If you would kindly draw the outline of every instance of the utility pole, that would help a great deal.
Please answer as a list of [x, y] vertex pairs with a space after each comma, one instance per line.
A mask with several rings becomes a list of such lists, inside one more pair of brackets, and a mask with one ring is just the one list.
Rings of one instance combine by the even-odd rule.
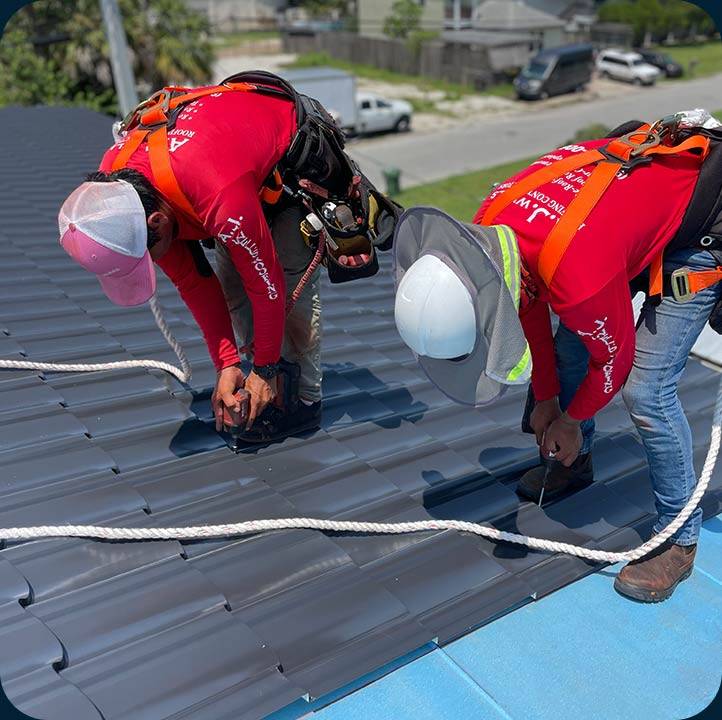
[[461, 0], [453, 0], [453, 29], [457, 31], [461, 30]]
[[129, 55], [127, 41], [118, 5], [116, 0], [99, 0], [106, 34], [110, 49], [110, 59], [113, 77], [122, 116], [130, 112], [139, 102]]

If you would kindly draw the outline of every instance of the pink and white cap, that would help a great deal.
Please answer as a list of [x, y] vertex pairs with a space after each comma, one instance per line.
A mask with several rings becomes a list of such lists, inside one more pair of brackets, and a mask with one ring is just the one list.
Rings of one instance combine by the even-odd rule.
[[75, 189], [61, 207], [58, 219], [61, 245], [68, 254], [85, 269], [97, 275], [102, 288], [110, 300], [117, 305], [130, 306], [143, 304], [154, 295], [156, 287], [155, 269], [147, 247], [147, 224], [145, 210], [137, 193], [131, 184], [120, 180], [108, 182], [85, 182]]

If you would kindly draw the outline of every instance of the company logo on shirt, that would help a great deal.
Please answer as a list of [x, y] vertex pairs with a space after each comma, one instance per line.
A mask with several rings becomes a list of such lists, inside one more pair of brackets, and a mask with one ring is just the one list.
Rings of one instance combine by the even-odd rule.
[[606, 328], [607, 316], [602, 319], [594, 321], [595, 325], [595, 329], [590, 332], [585, 332], [578, 329], [577, 334], [583, 337], [589, 337], [593, 340], [603, 343], [606, 347], [610, 357], [602, 368], [605, 379], [604, 388], [604, 394], [612, 394], [614, 391], [613, 372], [618, 348], [617, 344], [613, 337]]
[[275, 286], [271, 280], [269, 272], [264, 262], [259, 255], [259, 250], [257, 244], [248, 237], [242, 227], [243, 215], [237, 218], [229, 217], [226, 223], [216, 238], [226, 245], [230, 243], [241, 247], [247, 252], [250, 257], [252, 266], [266, 286], [269, 301], [278, 299], [278, 292]]

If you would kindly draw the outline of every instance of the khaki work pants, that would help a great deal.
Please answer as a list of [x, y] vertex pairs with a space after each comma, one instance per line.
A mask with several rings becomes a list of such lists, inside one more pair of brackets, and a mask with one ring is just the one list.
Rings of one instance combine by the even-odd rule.
[[[285, 360], [298, 363], [301, 369], [299, 393], [301, 398], [309, 402], [315, 402], [321, 399], [321, 320], [320, 267], [307, 284], [292, 311], [286, 320], [282, 351], [282, 355]], [[299, 224], [302, 216], [300, 207], [290, 206], [279, 211], [268, 219], [277, 254], [284, 270], [287, 300], [290, 297], [313, 257], [313, 252], [304, 242], [299, 230]], [[253, 338], [253, 325], [251, 304], [240, 277], [224, 244], [216, 241], [217, 272], [229, 308], [239, 348], [243, 349], [251, 345]]]

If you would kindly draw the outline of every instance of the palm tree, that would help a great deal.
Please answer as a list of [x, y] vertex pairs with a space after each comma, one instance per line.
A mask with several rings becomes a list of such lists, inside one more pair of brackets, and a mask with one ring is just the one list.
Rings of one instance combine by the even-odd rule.
[[[39, 0], [18, 12], [9, 22], [0, 49], [0, 101], [32, 104], [54, 102], [83, 104], [115, 114], [117, 110], [109, 59], [109, 52], [97, 0]], [[118, 0], [137, 78], [143, 94], [167, 84], [201, 84], [210, 80], [214, 56], [207, 19], [190, 9], [183, 0]], [[19, 57], [34, 57], [42, 81], [28, 85]], [[55, 82], [47, 82], [48, 73], [55, 74]]]

